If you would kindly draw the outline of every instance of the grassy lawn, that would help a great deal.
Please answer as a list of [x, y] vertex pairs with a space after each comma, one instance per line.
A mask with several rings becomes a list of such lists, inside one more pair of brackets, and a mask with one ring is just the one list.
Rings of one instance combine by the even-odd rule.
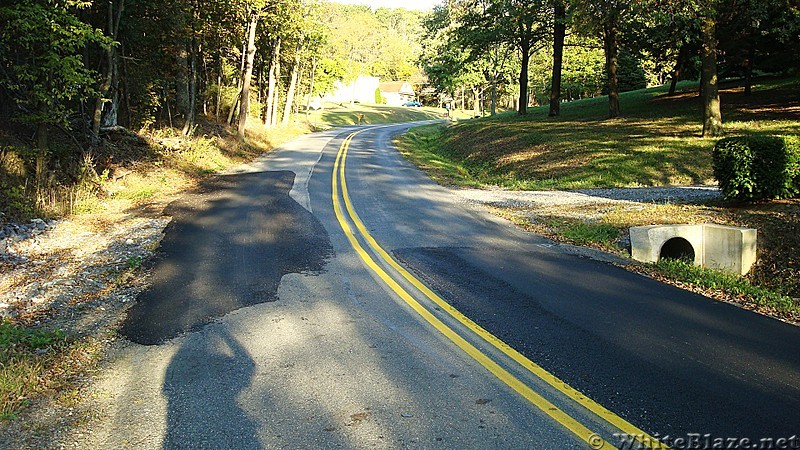
[[[308, 116], [308, 121], [315, 124], [334, 126], [358, 125], [358, 115], [363, 114], [361, 124], [386, 124], [419, 121], [442, 119], [444, 109], [432, 107], [395, 107], [379, 105], [325, 103], [325, 108], [315, 111], [311, 111]], [[460, 119], [468, 118], [468, 112], [458, 112], [456, 117]], [[302, 119], [306, 116], [302, 114], [298, 117]]]
[[[516, 189], [579, 189], [586, 188], [705, 184], [713, 182], [710, 161], [711, 151], [716, 140], [700, 138], [700, 101], [692, 84], [683, 83], [680, 95], [668, 98], [663, 87], [625, 93], [621, 95], [622, 118], [607, 120], [607, 98], [601, 97], [562, 104], [562, 117], [550, 118], [546, 107], [533, 108], [527, 116], [506, 113], [489, 119], [467, 121], [448, 127], [436, 125], [414, 130], [401, 139], [401, 148], [415, 148], [410, 158], [430, 170], [434, 177], [452, 184], [498, 186]], [[755, 133], [800, 134], [800, 79], [767, 82], [756, 86], [751, 97], [745, 97], [740, 87], [724, 86], [722, 100], [726, 132], [730, 135]]]
[[[664, 87], [625, 93], [621, 95], [622, 119], [606, 120], [607, 99], [603, 97], [563, 104], [561, 118], [549, 118], [547, 107], [535, 108], [524, 118], [512, 113], [447, 126], [439, 125], [416, 128], [397, 140], [400, 151], [442, 185], [470, 187], [499, 187], [524, 190], [712, 184], [711, 152], [716, 140], [702, 138], [696, 86], [684, 82], [678, 95], [667, 98]], [[508, 208], [496, 211], [525, 228], [567, 243], [591, 246], [626, 255], [625, 240], [630, 226], [678, 223], [717, 223], [758, 229], [759, 260], [747, 277], [735, 277], [668, 263], [634, 269], [696, 291], [796, 322], [800, 321], [800, 213], [800, 199], [741, 205], [730, 205], [718, 201], [699, 204], [605, 204], [532, 211]], [[779, 80], [769, 79], [755, 86], [752, 95], [746, 98], [741, 87], [731, 84], [722, 85], [723, 117], [727, 134], [800, 134], [800, 78]]]

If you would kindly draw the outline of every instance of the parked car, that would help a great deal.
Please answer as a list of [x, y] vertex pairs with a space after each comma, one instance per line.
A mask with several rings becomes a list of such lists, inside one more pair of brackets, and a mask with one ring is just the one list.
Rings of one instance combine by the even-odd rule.
[[421, 102], [417, 101], [411, 101], [404, 104], [405, 107], [422, 107], [422, 106]]

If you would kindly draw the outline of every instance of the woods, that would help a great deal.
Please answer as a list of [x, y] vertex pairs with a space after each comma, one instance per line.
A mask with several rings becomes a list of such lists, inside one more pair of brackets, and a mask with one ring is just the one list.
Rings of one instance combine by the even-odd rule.
[[719, 136], [724, 130], [718, 91], [721, 79], [741, 78], [749, 94], [754, 76], [767, 73], [796, 73], [800, 66], [796, 49], [800, 41], [800, 10], [789, 0], [684, 0], [669, 2], [658, 0], [457, 0], [439, 3], [431, 12], [378, 8], [305, 0], [182, 0], [166, 3], [149, 0], [112, 0], [105, 2], [74, 0], [23, 0], [0, 7], [0, 122], [4, 159], [17, 158], [21, 176], [3, 175], [4, 210], [9, 210], [15, 192], [31, 193], [47, 184], [76, 184], [93, 172], [102, 173], [104, 165], [86, 163], [115, 152], [109, 134], [169, 129], [183, 136], [193, 136], [201, 125], [218, 124], [232, 128], [241, 140], [247, 136], [248, 124], [271, 128], [290, 125], [294, 114], [307, 109], [316, 96], [333, 91], [336, 81], [346, 84], [365, 74], [386, 81], [410, 81], [425, 104], [471, 109], [474, 116], [507, 108], [525, 115], [530, 106], [549, 104], [551, 117], [559, 116], [561, 102], [607, 94], [609, 119], [626, 114], [618, 93], [671, 82], [670, 94], [674, 94], [678, 80], [699, 80], [704, 101], [697, 118], [704, 136]]
[[[761, 2], [746, 0], [689, 0], [674, 2], [655, 0], [558, 0], [519, 2], [507, 0], [463, 0], [439, 5], [426, 21], [425, 51], [422, 60], [431, 83], [447, 97], [456, 97], [463, 88], [482, 92], [490, 87], [503, 93], [504, 103], [524, 116], [528, 105], [550, 104], [550, 116], [558, 116], [560, 101], [602, 95], [608, 95], [608, 118], [615, 118], [625, 113], [619, 99], [619, 92], [672, 82], [672, 95], [678, 80], [702, 79], [704, 106], [698, 117], [705, 137], [722, 134], [722, 120], [719, 106], [718, 85], [720, 78], [745, 78], [745, 90], [750, 91], [753, 73], [795, 73], [800, 67], [796, 50], [800, 40], [800, 9], [788, 0]], [[492, 52], [504, 45], [514, 49], [511, 63], [499, 66]], [[488, 75], [487, 66], [502, 71], [502, 75]], [[774, 64], [777, 59], [786, 63], [779, 67]]]
[[[361, 75], [374, 75], [386, 80], [423, 79], [417, 64], [419, 24], [423, 13], [417, 11], [377, 9], [307, 0], [182, 0], [167, 3], [151, 0], [111, 0], [106, 2], [75, 0], [23, 0], [0, 6], [0, 144], [2, 160], [0, 211], [22, 217], [41, 207], [49, 187], [75, 186], [108, 169], [110, 161], [126, 161], [126, 150], [115, 144], [121, 137], [156, 133], [186, 137], [201, 136], [208, 127], [227, 126], [243, 141], [250, 125], [266, 129], [289, 126], [293, 115], [306, 108], [313, 96], [330, 91], [335, 81], [347, 82]], [[27, 197], [35, 199], [35, 204], [22, 205]]]

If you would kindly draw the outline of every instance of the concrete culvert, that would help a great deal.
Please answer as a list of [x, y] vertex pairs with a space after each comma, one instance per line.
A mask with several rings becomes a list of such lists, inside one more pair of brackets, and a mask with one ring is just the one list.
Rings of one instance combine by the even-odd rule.
[[672, 259], [678, 259], [691, 261], [695, 261], [695, 251], [691, 243], [686, 239], [679, 237], [675, 237], [666, 241], [661, 247], [659, 259], [667, 258]]

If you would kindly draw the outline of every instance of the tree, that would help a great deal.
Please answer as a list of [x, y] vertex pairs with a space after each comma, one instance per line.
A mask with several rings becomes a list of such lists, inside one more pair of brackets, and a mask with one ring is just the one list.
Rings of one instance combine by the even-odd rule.
[[717, 9], [716, 0], [709, 0], [702, 13], [701, 20], [701, 31], [703, 40], [701, 53], [702, 69], [703, 117], [703, 127], [702, 136], [707, 137], [715, 137], [721, 135], [723, 131], [718, 85], [716, 19]]
[[108, 49], [112, 44], [100, 31], [79, 20], [76, 14], [87, 7], [84, 2], [70, 0], [52, 1], [22, 0], [11, 5], [0, 7], [0, 23], [4, 24], [0, 32], [0, 85], [6, 98], [15, 106], [14, 117], [18, 122], [34, 127], [37, 145], [40, 150], [48, 150], [48, 128], [53, 126], [67, 129], [71, 127], [71, 119], [79, 103], [87, 100], [96, 94], [94, 87], [97, 74], [84, 64], [81, 54], [87, 49], [94, 46]]
[[583, 32], [596, 36], [600, 36], [604, 49], [609, 105], [609, 118], [617, 118], [620, 114], [618, 72], [618, 61], [620, 45], [620, 29], [629, 9], [631, 0], [575, 0], [575, 6], [576, 22], [580, 24]]
[[474, 54], [480, 54], [497, 45], [504, 44], [514, 45], [518, 50], [520, 58], [518, 114], [523, 115], [527, 113], [528, 99], [529, 62], [532, 53], [545, 45], [552, 18], [545, 0], [475, 0], [467, 3], [460, 19], [461, 24], [458, 28], [459, 41]]
[[563, 63], [563, 57], [564, 43], [566, 35], [567, 15], [565, 0], [553, 0], [553, 64], [551, 82], [551, 88], [549, 108], [549, 116], [554, 117], [560, 115], [561, 92], [561, 83]]
[[261, 11], [254, 7], [250, 14], [250, 18], [247, 29], [247, 48], [245, 60], [245, 66], [242, 77], [243, 81], [241, 95], [241, 103], [239, 116], [238, 133], [239, 137], [243, 139], [245, 136], [245, 131], [247, 119], [249, 112], [250, 87], [253, 70], [253, 63], [256, 51], [255, 42], [256, 31]]

